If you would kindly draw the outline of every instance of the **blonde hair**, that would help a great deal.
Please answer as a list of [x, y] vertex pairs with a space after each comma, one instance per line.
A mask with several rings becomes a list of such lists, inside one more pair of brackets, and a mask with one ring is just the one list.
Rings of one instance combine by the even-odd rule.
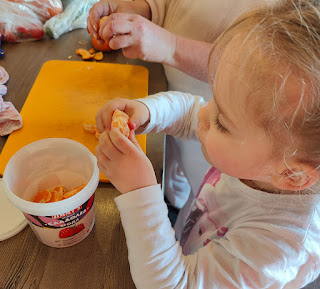
[[[244, 55], [245, 59], [241, 60], [241, 69], [244, 78], [248, 80], [254, 93], [248, 100], [248, 104], [252, 105], [258, 120], [269, 132], [273, 140], [275, 155], [281, 151], [282, 156], [289, 157], [293, 156], [302, 161], [311, 165], [315, 168], [319, 168], [320, 162], [320, 12], [318, 6], [318, 1], [294, 0], [275, 1], [270, 5], [255, 8], [243, 14], [217, 39], [214, 45], [209, 62], [211, 66], [216, 66], [227, 44], [235, 37], [242, 36], [243, 40], [239, 51], [245, 51]], [[287, 81], [296, 81], [297, 91], [291, 94], [286, 89]], [[267, 99], [259, 97], [263, 93], [269, 93], [273, 92]], [[287, 150], [290, 146], [290, 156]]]

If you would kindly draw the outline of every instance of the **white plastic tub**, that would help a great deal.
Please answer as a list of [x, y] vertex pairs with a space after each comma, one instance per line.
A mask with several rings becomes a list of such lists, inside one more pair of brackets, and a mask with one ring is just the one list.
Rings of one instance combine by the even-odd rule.
[[[61, 138], [50, 138], [34, 142], [20, 149], [9, 161], [5, 169], [3, 177], [3, 185], [6, 195], [11, 203], [17, 208], [23, 212], [35, 234], [42, 243], [52, 247], [67, 247], [76, 244], [84, 239], [91, 231], [94, 225], [95, 218], [94, 209], [94, 194], [99, 182], [99, 172], [96, 157], [83, 145], [73, 140]], [[48, 203], [38, 203], [32, 202], [33, 197], [41, 190], [50, 188], [61, 185], [69, 190], [83, 184], [87, 184], [82, 190], [73, 196], [58, 202]]]

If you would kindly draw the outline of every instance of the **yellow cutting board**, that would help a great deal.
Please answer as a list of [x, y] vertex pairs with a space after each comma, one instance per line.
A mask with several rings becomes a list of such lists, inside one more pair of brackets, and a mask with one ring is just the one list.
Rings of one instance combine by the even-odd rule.
[[[95, 115], [102, 105], [111, 99], [121, 97], [133, 99], [148, 96], [148, 70], [141, 66], [79, 61], [47, 61], [42, 67], [21, 111], [23, 126], [20, 130], [14, 131], [8, 138], [0, 156], [0, 174], [3, 175], [5, 167], [11, 157], [22, 147], [37, 140], [55, 137], [72, 139], [83, 144], [94, 153], [98, 142], [94, 135], [84, 131], [83, 123], [95, 123]], [[138, 135], [137, 139], [142, 149], [146, 153], [146, 135]], [[100, 173], [100, 181], [108, 182], [108, 179]]]

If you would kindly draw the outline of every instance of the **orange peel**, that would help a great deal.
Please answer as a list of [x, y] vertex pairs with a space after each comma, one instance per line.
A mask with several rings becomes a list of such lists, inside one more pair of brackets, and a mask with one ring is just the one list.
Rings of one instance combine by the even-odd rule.
[[86, 49], [80, 48], [81, 49], [76, 49], [76, 54], [80, 55], [82, 58], [82, 59], [86, 60], [94, 58], [94, 55], [96, 54], [92, 54], [88, 51]]
[[96, 53], [95, 52], [94, 59], [99, 61], [103, 59], [103, 54], [101, 51]]

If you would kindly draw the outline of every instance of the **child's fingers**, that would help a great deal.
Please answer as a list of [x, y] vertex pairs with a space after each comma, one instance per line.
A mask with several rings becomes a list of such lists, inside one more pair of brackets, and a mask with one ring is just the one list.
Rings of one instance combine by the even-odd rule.
[[113, 111], [111, 107], [105, 106], [99, 110], [97, 114], [95, 119], [96, 121], [97, 128], [101, 133], [105, 131], [110, 131], [111, 125], [112, 115]]
[[[116, 128], [112, 128], [110, 132], [110, 139], [114, 145], [122, 154], [127, 155], [133, 152], [136, 152], [137, 150], [137, 146], [134, 144], [120, 132], [120, 130]], [[140, 148], [139, 144], [137, 144], [139, 148]]]
[[104, 131], [105, 129], [103, 120], [101, 112], [99, 111], [96, 116], [95, 119], [97, 128], [100, 133]]
[[[142, 119], [143, 112], [142, 114], [141, 110], [134, 110], [132, 114], [130, 116], [128, 122], [129, 127], [131, 130], [135, 130], [139, 128], [139, 127], [145, 123], [143, 122], [148, 120], [143, 118]], [[143, 105], [144, 107], [144, 104]], [[147, 119], [147, 116], [146, 117]]]
[[99, 144], [98, 145], [95, 149], [95, 154], [97, 158], [98, 164], [99, 165], [100, 163], [100, 165], [103, 169], [107, 169], [105, 168], [108, 167], [108, 164], [110, 161], [103, 153]]
[[138, 149], [142, 151], [142, 150], [136, 138], [135, 137], [135, 132], [134, 130], [130, 130], [129, 139]]
[[100, 148], [103, 154], [110, 160], [116, 160], [123, 155], [122, 154], [122, 153], [116, 145], [115, 146], [112, 140], [111, 141], [110, 133], [106, 132], [105, 132], [101, 134], [99, 141]]

